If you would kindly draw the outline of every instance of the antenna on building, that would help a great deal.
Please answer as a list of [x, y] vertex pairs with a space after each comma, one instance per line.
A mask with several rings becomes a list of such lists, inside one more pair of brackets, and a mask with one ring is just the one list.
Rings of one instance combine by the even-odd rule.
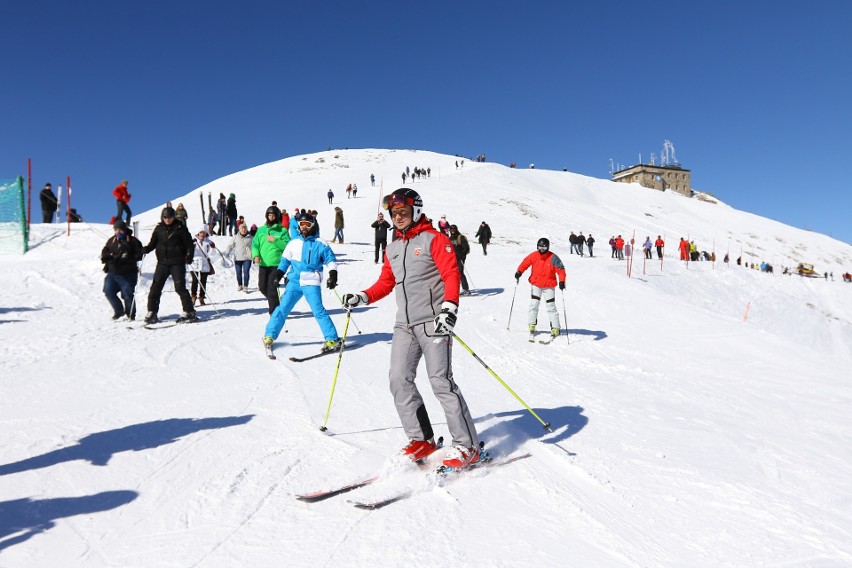
[[679, 166], [676, 156], [674, 146], [671, 141], [666, 139], [664, 141], [663, 150], [661, 158], [661, 165], [665, 166], [668, 165], [675, 166]]
[[614, 162], [612, 158], [610, 158], [610, 173], [611, 175], [616, 171]]
[[653, 166], [655, 165], [656, 157], [654, 153], [651, 153], [650, 156], [650, 165]]
[[639, 154], [639, 162], [637, 162], [641, 165], [643, 163], [642, 160], [642, 156], [640, 152]]

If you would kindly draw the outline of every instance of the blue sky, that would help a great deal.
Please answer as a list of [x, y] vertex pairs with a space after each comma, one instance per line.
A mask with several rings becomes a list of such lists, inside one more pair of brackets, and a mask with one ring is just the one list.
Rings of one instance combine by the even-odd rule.
[[850, 155], [852, 80], [852, 2], [679, 2], [368, 2], [64, 1], [4, 2], [0, 15], [3, 25], [0, 178], [26, 175], [26, 158], [33, 159], [33, 189], [73, 177], [74, 203], [86, 220], [106, 222], [115, 210], [111, 191], [121, 179], [129, 179], [134, 212], [145, 210], [227, 174], [292, 155], [346, 147], [412, 148], [472, 156], [484, 152], [490, 161], [609, 177], [610, 159], [627, 166], [661, 153], [664, 139], [673, 141], [681, 164], [692, 171], [693, 187], [713, 194], [737, 208], [852, 242], [850, 183], [845, 171]]

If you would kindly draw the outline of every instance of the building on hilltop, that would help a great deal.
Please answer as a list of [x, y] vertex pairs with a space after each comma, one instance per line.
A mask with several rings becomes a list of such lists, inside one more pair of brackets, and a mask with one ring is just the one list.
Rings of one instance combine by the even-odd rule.
[[614, 171], [615, 167], [611, 160], [611, 180], [616, 182], [629, 183], [638, 183], [644, 187], [656, 189], [662, 191], [671, 190], [683, 195], [691, 197], [693, 193], [691, 187], [690, 171], [682, 168], [676, 157], [674, 146], [670, 140], [665, 140], [661, 157], [661, 162], [659, 166], [655, 165], [655, 159], [652, 153], [651, 164], [643, 164], [640, 155], [640, 164]]
[[658, 166], [646, 164], [639, 164], [612, 173], [611, 181], [626, 183], [638, 183], [644, 187], [651, 188], [663, 191], [670, 190], [686, 196], [691, 197], [692, 193], [690, 177], [690, 170], [684, 169], [678, 166]]

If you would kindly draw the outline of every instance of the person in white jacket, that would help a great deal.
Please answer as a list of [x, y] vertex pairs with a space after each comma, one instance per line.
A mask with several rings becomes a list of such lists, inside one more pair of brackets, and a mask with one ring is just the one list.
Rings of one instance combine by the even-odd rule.
[[235, 234], [231, 243], [225, 251], [225, 255], [230, 256], [233, 252], [234, 263], [238, 287], [238, 291], [248, 291], [249, 286], [250, 272], [252, 261], [252, 236], [249, 232], [245, 223], [241, 223], [238, 230], [237, 234]]
[[[215, 248], [215, 244], [209, 239], [206, 226], [202, 226], [199, 230], [194, 240], [195, 252], [192, 264], [188, 265], [192, 280], [191, 285], [191, 296], [193, 304], [205, 305], [205, 299], [207, 287], [207, 281], [208, 275], [213, 274], [214, 271], [210, 257], [210, 252]], [[199, 286], [200, 281], [200, 291], [198, 290]]]

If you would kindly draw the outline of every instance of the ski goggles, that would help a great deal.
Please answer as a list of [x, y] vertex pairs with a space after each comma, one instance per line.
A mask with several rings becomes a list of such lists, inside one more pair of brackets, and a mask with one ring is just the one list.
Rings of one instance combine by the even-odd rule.
[[297, 222], [300, 229], [304, 228], [309, 229], [313, 227], [315, 223], [313, 221], [307, 220], [301, 220]]
[[415, 203], [414, 197], [395, 194], [391, 194], [384, 197], [383, 200], [382, 205], [384, 209], [389, 211], [396, 208], [407, 206], [414, 207]]

